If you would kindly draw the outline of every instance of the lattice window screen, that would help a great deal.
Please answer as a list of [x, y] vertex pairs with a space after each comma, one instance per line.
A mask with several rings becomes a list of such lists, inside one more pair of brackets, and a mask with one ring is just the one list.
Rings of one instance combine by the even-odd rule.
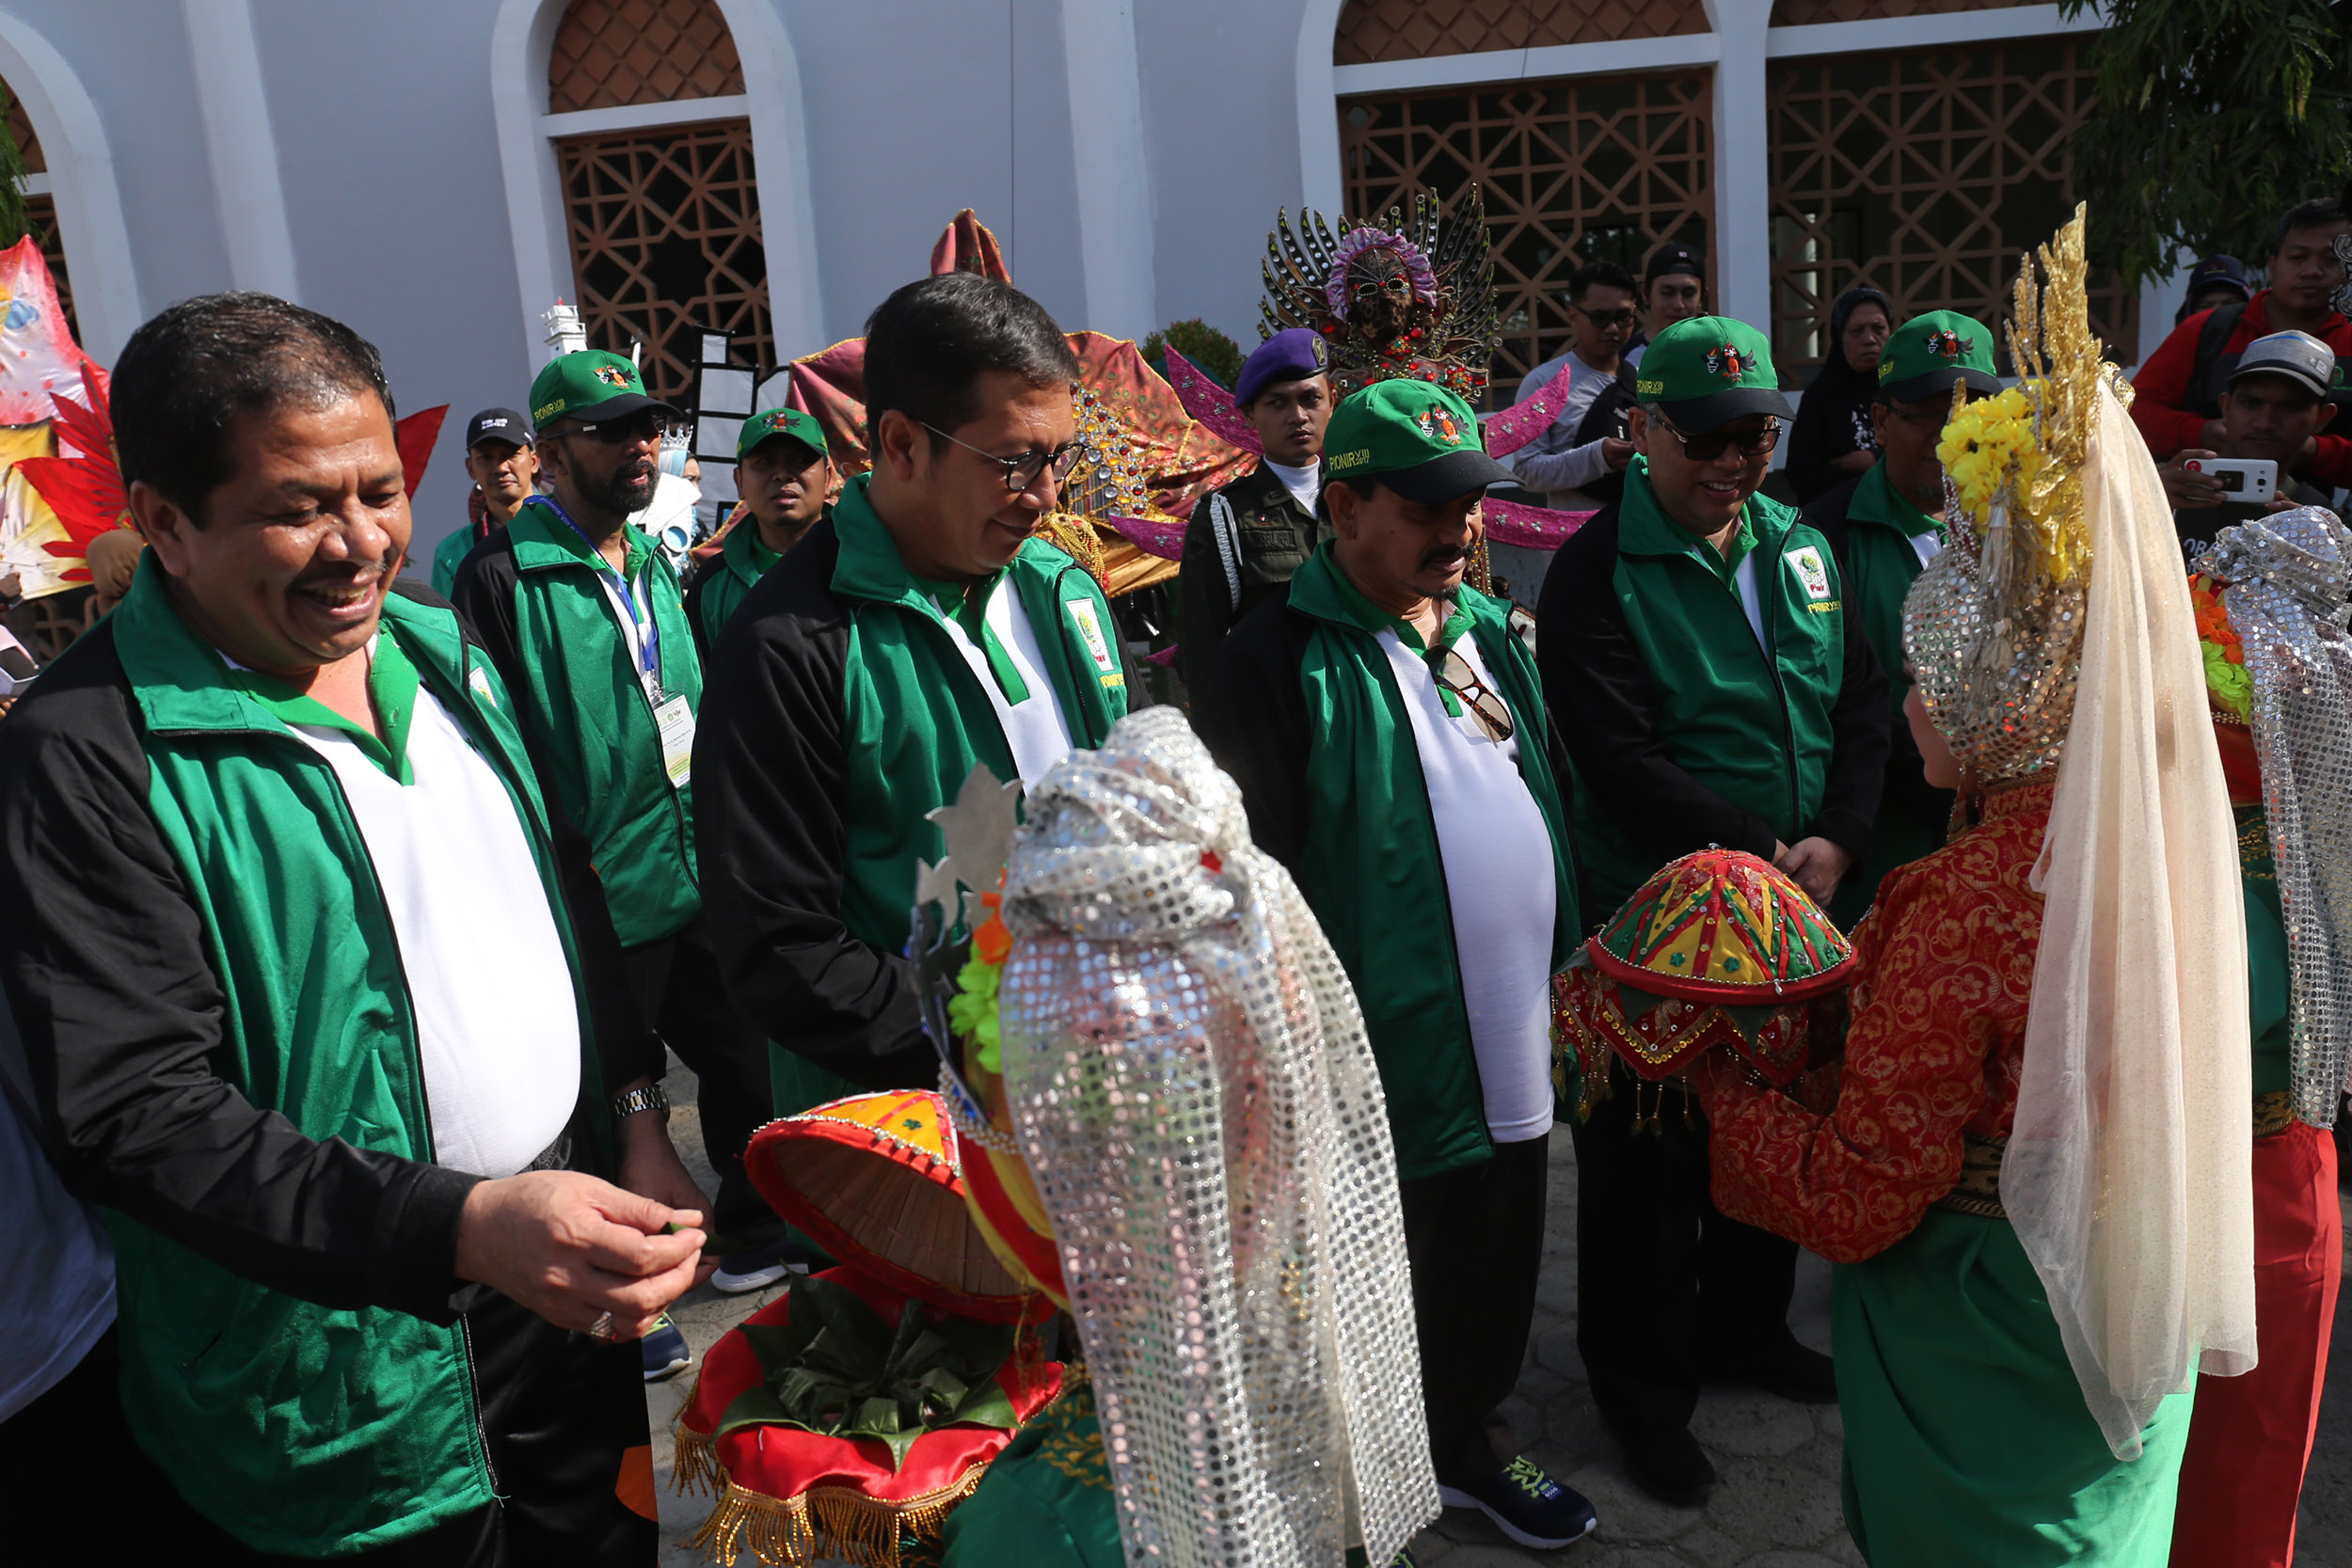
[[1334, 62], [1343, 65], [1585, 42], [1708, 32], [1703, 0], [1348, 0], [1335, 29]]
[[1480, 184], [1489, 225], [1503, 335], [1490, 375], [1491, 399], [1507, 404], [1520, 376], [1566, 346], [1566, 278], [1585, 260], [1613, 260], [1637, 274], [1649, 250], [1671, 238], [1709, 253], [1711, 220], [1711, 72], [1702, 71], [1544, 82], [1343, 100], [1340, 107], [1347, 214], [1363, 220], [1426, 190], [1450, 204], [1469, 183]]
[[[1936, 308], [1964, 310], [1997, 329], [2022, 250], [2044, 240], [2069, 217], [2079, 194], [2068, 143], [2093, 105], [2095, 37], [1784, 61], [1775, 67], [1770, 99], [1775, 360], [1791, 385], [1806, 378], [1788, 372], [1820, 362], [1832, 302], [1843, 288], [1865, 281], [1887, 293], [1901, 318]], [[2093, 327], [2128, 355], [2137, 342], [2137, 299], [2111, 277], [2093, 283]]]
[[2033, 3], [2037, 0], [1774, 0], [1769, 23], [1774, 26], [1810, 24], [2000, 8]]
[[726, 329], [759, 364], [772, 363], [774, 353], [764, 249], [749, 123], [737, 120], [557, 141], [580, 306], [590, 346], [626, 354], [631, 336], [644, 340], [644, 377], [650, 391], [674, 401], [690, 402], [699, 353], [698, 326]]
[[744, 81], [738, 49], [713, 0], [572, 0], [552, 40], [549, 67], [549, 113], [744, 93]]

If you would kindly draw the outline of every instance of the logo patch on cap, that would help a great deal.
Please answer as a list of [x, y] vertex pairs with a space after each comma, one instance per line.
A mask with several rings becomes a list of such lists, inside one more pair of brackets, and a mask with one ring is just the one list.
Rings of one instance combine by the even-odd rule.
[[1324, 337], [1318, 336], [1309, 341], [1312, 360], [1319, 370], [1327, 368], [1329, 361], [1329, 350]]
[[1463, 434], [1447, 410], [1435, 406], [1423, 408], [1418, 419], [1418, 425], [1424, 438], [1443, 441], [1450, 446], [1459, 446]]
[[1724, 375], [1726, 379], [1736, 382], [1747, 372], [1748, 364], [1740, 350], [1728, 342], [1708, 353], [1706, 363], [1708, 373]]
[[1973, 340], [1962, 337], [1955, 329], [1944, 328], [1929, 336], [1926, 345], [1929, 352], [1947, 359], [1955, 359], [1973, 351]]
[[593, 372], [596, 379], [608, 385], [626, 388], [630, 385], [628, 373], [617, 367], [606, 365], [596, 367]]

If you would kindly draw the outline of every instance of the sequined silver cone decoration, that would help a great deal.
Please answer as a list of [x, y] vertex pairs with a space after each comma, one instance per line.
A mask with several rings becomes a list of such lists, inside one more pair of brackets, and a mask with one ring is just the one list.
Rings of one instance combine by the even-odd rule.
[[2347, 592], [2352, 590], [2352, 531], [2327, 509], [2308, 506], [2223, 529], [2195, 568], [2223, 583], [2221, 604], [2240, 640], [2254, 693], [2250, 716], [2290, 958], [2293, 1110], [2298, 1119], [2321, 1129], [2332, 1127], [2352, 1064], [2352, 641]]
[[1381, 1088], [1349, 982], [1287, 872], [1251, 846], [1241, 797], [1173, 708], [1152, 707], [1121, 721], [1102, 751], [1073, 752], [1037, 784], [1010, 857], [1003, 913], [1015, 941], [999, 992], [1005, 1089], [1024, 1153], [1049, 1217], [1096, 1398], [1129, 1568], [1334, 1566], [1354, 1544], [1384, 1565], [1439, 1508], [1427, 1447], [1395, 1173]]

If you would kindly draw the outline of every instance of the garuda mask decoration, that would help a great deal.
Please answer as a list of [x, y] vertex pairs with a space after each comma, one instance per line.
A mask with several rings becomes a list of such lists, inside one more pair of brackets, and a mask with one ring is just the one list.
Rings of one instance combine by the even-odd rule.
[[1375, 223], [1359, 225], [1341, 217], [1336, 234], [1319, 213], [1304, 210], [1295, 234], [1284, 209], [1269, 240], [1263, 276], [1262, 338], [1289, 327], [1311, 327], [1329, 345], [1331, 377], [1343, 395], [1385, 379], [1407, 376], [1441, 384], [1474, 402], [1486, 391], [1488, 363], [1499, 337], [1483, 200], [1477, 187], [1470, 186], [1450, 216], [1427, 194], [1415, 198], [1410, 215], [1393, 206]]

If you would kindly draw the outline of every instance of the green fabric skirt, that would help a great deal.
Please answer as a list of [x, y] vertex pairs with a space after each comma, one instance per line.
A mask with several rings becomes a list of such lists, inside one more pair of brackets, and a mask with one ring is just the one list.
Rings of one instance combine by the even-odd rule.
[[1074, 1365], [1060, 1397], [1030, 1419], [994, 1460], [974, 1495], [950, 1514], [944, 1528], [944, 1568], [1125, 1568], [1116, 1509], [1090, 1384]]
[[2143, 1455], [2129, 1464], [2115, 1460], [2085, 1404], [2042, 1288], [2010, 1223], [1931, 1208], [1915, 1233], [1875, 1259], [1835, 1270], [1833, 1322], [1837, 1382], [1845, 1431], [1843, 1490], [1847, 1527], [1871, 1568], [2022, 1568], [2093, 1562], [2104, 1568], [2165, 1568], [2169, 1559], [2177, 1484], [2190, 1421], [2192, 1393], [2166, 1398], [2143, 1433]]

